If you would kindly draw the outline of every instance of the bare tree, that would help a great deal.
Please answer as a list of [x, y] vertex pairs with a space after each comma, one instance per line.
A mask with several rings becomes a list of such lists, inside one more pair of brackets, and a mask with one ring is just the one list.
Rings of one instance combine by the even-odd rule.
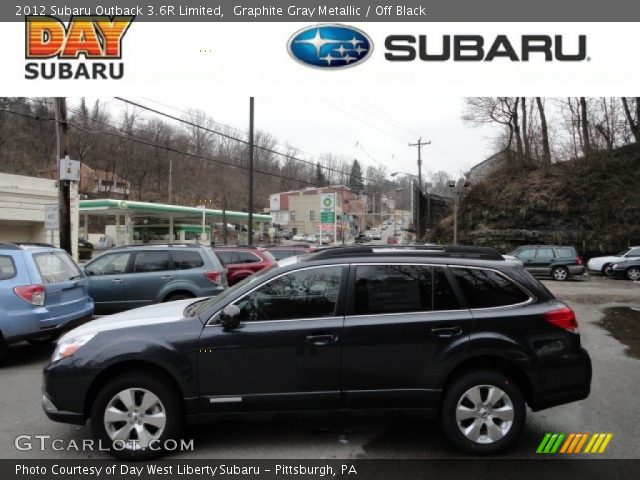
[[635, 118], [632, 112], [629, 103], [626, 97], [622, 97], [621, 99], [624, 110], [625, 115], [629, 129], [633, 135], [636, 143], [640, 143], [640, 97], [635, 97]]

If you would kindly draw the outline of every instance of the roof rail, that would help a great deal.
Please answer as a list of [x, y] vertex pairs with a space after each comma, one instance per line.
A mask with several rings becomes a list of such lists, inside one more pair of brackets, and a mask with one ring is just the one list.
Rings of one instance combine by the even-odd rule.
[[21, 249], [24, 247], [34, 247], [55, 248], [59, 248], [54, 245], [46, 243], [36, 242], [8, 242], [6, 243], [0, 243], [0, 247], [1, 246], [6, 249], [11, 249], [16, 250]]
[[242, 244], [237, 244], [235, 245], [215, 245], [212, 247], [216, 249], [233, 248], [254, 249], [261, 248], [265, 248], [254, 245]]
[[129, 248], [142, 248], [159, 247], [163, 248], [180, 247], [207, 247], [207, 245], [203, 245], [194, 243], [175, 243], [173, 244], [136, 244], [124, 245], [112, 247], [112, 250], [118, 249]]
[[419, 256], [464, 258], [490, 260], [504, 260], [504, 257], [495, 249], [491, 247], [461, 246], [421, 245], [400, 245], [378, 246], [375, 245], [371, 246], [344, 246], [330, 247], [311, 253], [307, 258], [311, 260], [325, 259], [338, 257], [359, 256], [383, 255], [396, 256]]

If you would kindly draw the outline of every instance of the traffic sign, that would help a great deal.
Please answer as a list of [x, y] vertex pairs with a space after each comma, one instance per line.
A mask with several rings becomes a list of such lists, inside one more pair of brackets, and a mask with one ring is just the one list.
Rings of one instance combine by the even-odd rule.
[[45, 229], [50, 230], [59, 230], [59, 210], [57, 204], [46, 204], [45, 207]]
[[322, 211], [324, 212], [320, 212], [320, 219], [321, 223], [329, 223], [333, 224], [335, 220], [335, 212], [331, 211], [327, 212]]

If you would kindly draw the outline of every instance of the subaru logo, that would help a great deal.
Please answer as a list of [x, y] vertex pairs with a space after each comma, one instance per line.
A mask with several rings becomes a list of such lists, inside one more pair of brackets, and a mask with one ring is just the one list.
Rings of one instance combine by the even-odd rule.
[[355, 28], [337, 24], [322, 24], [305, 28], [295, 33], [288, 42], [288, 49], [291, 56], [298, 61], [310, 66], [320, 68], [345, 68], [361, 63], [369, 57], [373, 49], [373, 44], [369, 36], [360, 30]]

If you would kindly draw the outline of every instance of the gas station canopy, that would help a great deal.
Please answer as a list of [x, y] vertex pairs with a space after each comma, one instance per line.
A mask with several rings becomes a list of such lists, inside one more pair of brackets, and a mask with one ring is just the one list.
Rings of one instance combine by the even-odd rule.
[[[176, 220], [183, 219], [201, 219], [203, 215], [203, 208], [133, 201], [112, 199], [97, 199], [95, 200], [81, 200], [79, 208], [81, 214], [100, 215], [109, 215], [113, 216], [124, 215], [131, 217], [144, 217], [167, 218], [171, 217]], [[248, 213], [228, 210], [224, 212], [227, 222], [232, 221], [248, 221]], [[220, 220], [223, 218], [223, 211], [215, 209], [204, 209], [204, 217]], [[253, 222], [271, 223], [272, 217], [267, 215], [253, 213]]]

